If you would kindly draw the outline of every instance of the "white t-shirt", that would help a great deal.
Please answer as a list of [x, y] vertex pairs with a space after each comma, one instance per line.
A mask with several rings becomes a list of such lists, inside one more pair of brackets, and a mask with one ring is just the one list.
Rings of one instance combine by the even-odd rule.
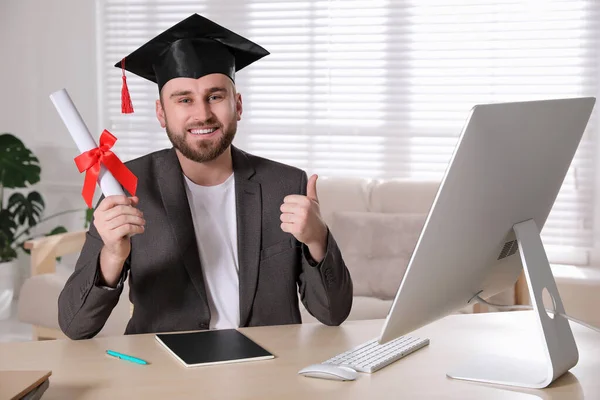
[[185, 176], [186, 191], [191, 210], [207, 293], [211, 313], [210, 328], [215, 329], [239, 328], [239, 269], [237, 247], [237, 234], [234, 174], [221, 184], [213, 186], [201, 186], [194, 183]]

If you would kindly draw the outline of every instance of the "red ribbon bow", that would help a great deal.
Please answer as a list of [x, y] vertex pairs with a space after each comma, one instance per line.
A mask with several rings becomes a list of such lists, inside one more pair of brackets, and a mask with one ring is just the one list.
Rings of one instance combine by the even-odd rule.
[[100, 136], [100, 145], [79, 155], [74, 159], [80, 173], [86, 171], [82, 194], [85, 201], [89, 208], [92, 208], [92, 201], [96, 185], [102, 164], [104, 164], [114, 177], [131, 195], [135, 195], [137, 184], [137, 178], [121, 161], [111, 150], [117, 138], [105, 129]]

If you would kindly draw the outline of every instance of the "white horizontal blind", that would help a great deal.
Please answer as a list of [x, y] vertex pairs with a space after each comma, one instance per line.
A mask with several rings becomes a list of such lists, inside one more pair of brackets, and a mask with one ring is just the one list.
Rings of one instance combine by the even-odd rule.
[[[528, 100], [598, 94], [598, 34], [598, 2], [582, 0], [546, 1], [525, 1], [511, 0], [487, 2], [471, 1], [428, 1], [414, 0], [407, 17], [410, 25], [410, 44], [409, 113], [411, 144], [411, 175], [436, 177], [443, 173], [468, 109], [473, 105], [479, 103]], [[593, 197], [596, 120], [594, 116], [543, 232], [544, 244], [583, 248], [590, 247], [592, 240]]]
[[[158, 98], [157, 86], [128, 73], [128, 82], [135, 110], [133, 115], [120, 115], [121, 71], [112, 65], [154, 36], [195, 11], [264, 46], [272, 54], [236, 74], [237, 86], [244, 99], [244, 114], [234, 143], [242, 149], [326, 176], [355, 176], [381, 178], [441, 179], [469, 109], [479, 103], [588, 95], [597, 96], [600, 2], [592, 0], [533, 1], [529, 0], [320, 0], [293, 1], [249, 0], [210, 1], [172, 0], [99, 0], [102, 108], [104, 125], [119, 137], [117, 152], [126, 160], [170, 145], [154, 114], [154, 101]], [[595, 115], [543, 232], [545, 243], [563, 252], [567, 248], [580, 257], [592, 241], [594, 161], [596, 122]]]

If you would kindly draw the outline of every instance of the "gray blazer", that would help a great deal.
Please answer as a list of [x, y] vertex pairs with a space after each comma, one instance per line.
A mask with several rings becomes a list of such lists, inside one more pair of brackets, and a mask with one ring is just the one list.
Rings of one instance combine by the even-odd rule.
[[[72, 339], [92, 338], [101, 330], [118, 300], [127, 279], [130, 286], [130, 300], [135, 307], [124, 334], [209, 329], [210, 313], [191, 213], [186, 194], [183, 174], [174, 149], [159, 151], [125, 163], [138, 178], [137, 196], [146, 221], [145, 233], [132, 237], [132, 249], [116, 289], [103, 288], [99, 283], [99, 256], [103, 243], [92, 222], [74, 271], [58, 298], [59, 324], [63, 332]], [[240, 326], [276, 325], [302, 323], [297, 294], [309, 312], [325, 325], [339, 325], [348, 317], [352, 304], [353, 284], [337, 244], [329, 231], [325, 259], [318, 264], [311, 260], [307, 247], [280, 229], [280, 207], [285, 196], [291, 194], [306, 194], [307, 174], [293, 167], [248, 154], [232, 146], [237, 216], [240, 302]]]

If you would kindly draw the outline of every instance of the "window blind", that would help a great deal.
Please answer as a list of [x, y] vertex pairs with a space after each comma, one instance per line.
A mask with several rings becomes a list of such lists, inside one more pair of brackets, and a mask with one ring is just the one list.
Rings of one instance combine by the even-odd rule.
[[[195, 11], [264, 46], [272, 54], [238, 73], [235, 81], [244, 101], [244, 114], [234, 143], [244, 150], [326, 176], [354, 176], [385, 179], [399, 178], [441, 180], [470, 108], [475, 104], [548, 98], [597, 95], [600, 2], [592, 0], [498, 0], [483, 2], [475, 0], [334, 0], [279, 1], [259, 0], [204, 1], [198, 0], [98, 0], [99, 82], [101, 122], [119, 137], [115, 150], [127, 160], [170, 145], [164, 131], [159, 125], [154, 114], [157, 86], [128, 73], [128, 83], [136, 113], [129, 115], [120, 114], [121, 71], [112, 65], [148, 40]], [[552, 261], [585, 264], [593, 236], [594, 189], [597, 124], [595, 111], [542, 235]]]

